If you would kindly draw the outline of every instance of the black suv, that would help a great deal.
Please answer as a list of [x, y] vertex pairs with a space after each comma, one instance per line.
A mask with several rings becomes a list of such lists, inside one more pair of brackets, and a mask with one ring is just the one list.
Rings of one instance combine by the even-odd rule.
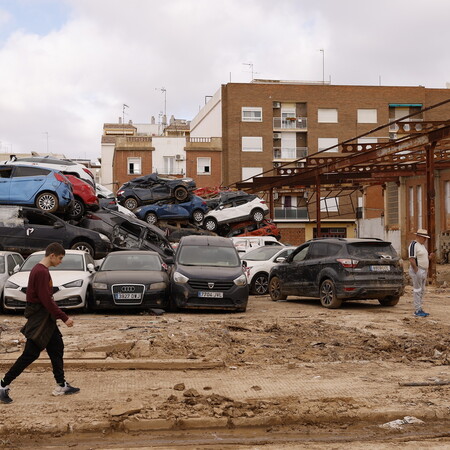
[[393, 306], [397, 304], [404, 290], [403, 271], [401, 262], [390, 242], [369, 238], [356, 239], [340, 238], [324, 238], [309, 241], [298, 247], [284, 262], [273, 267], [270, 273], [269, 284], [269, 293], [273, 301], [284, 300], [290, 295], [319, 298], [322, 305], [327, 308], [339, 308], [344, 300], [353, 300], [376, 299], [384, 306]]

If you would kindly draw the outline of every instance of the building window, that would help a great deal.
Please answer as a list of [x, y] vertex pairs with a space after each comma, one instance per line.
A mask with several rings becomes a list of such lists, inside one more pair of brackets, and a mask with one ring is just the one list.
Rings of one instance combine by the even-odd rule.
[[174, 172], [175, 158], [172, 156], [165, 156], [163, 157], [164, 165], [164, 173], [167, 174], [172, 174], [176, 172]]
[[327, 148], [331, 147], [333, 147], [326, 151], [328, 152], [338, 152], [338, 145], [337, 147], [338, 142], [338, 138], [318, 138], [318, 151], [321, 151]]
[[357, 122], [360, 123], [377, 123], [377, 110], [375, 109], [358, 109], [357, 112]]
[[197, 174], [200, 175], [210, 175], [211, 173], [211, 158], [207, 157], [198, 157], [197, 160]]
[[325, 198], [321, 198], [320, 201], [320, 211], [323, 212], [338, 212], [339, 210], [339, 198], [337, 197], [327, 197]]
[[242, 107], [242, 121], [251, 122], [262, 122], [262, 108], [260, 107]]
[[420, 185], [418, 186], [417, 187], [417, 228], [423, 228], [423, 221], [422, 202], [422, 186]]
[[252, 182], [253, 180], [252, 176], [253, 177], [259, 175], [263, 172], [263, 168], [261, 167], [242, 167], [242, 180], [248, 182]]
[[262, 137], [242, 137], [242, 151], [245, 152], [262, 152], [263, 150]]
[[319, 107], [318, 112], [318, 122], [321, 123], [338, 123], [338, 110], [336, 109], [327, 108], [327, 109], [324, 108], [320, 109]]
[[129, 157], [131, 158], [127, 158], [127, 162], [128, 172], [129, 175], [141, 174], [141, 158], [139, 157]]

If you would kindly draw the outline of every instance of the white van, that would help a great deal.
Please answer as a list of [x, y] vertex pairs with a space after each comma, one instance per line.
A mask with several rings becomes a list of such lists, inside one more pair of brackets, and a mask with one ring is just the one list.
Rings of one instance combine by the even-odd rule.
[[242, 237], [233, 237], [229, 239], [231, 239], [239, 254], [241, 255], [253, 249], [258, 247], [271, 245], [272, 246], [285, 246], [274, 237], [272, 236], [244, 236]]

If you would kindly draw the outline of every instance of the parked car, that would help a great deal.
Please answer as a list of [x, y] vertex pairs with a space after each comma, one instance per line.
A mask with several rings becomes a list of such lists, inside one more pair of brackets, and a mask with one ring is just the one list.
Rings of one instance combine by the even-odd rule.
[[159, 177], [155, 172], [145, 176], [136, 178], [125, 183], [121, 186], [117, 192], [117, 198], [120, 204], [131, 210], [133, 210], [141, 205], [154, 203], [161, 200], [173, 199], [179, 202], [185, 202], [188, 198], [191, 192], [196, 189], [195, 181], [190, 178], [176, 178], [172, 179]]
[[32, 208], [17, 206], [3, 206], [0, 210], [0, 250], [16, 251], [24, 255], [28, 255], [36, 251], [45, 249], [51, 242], [59, 242], [65, 249], [73, 249], [86, 251], [95, 259], [101, 259], [112, 250], [112, 245], [108, 237], [103, 234], [81, 228], [70, 224], [52, 214]]
[[206, 202], [202, 198], [192, 195], [189, 201], [177, 204], [160, 202], [151, 205], [141, 206], [134, 210], [135, 215], [140, 219], [154, 225], [160, 220], [189, 220], [198, 224], [202, 222], [208, 209]]
[[99, 201], [96, 194], [95, 190], [91, 185], [84, 181], [79, 178], [72, 175], [66, 175], [66, 177], [72, 185], [73, 192], [74, 198], [73, 206], [69, 214], [70, 218], [74, 220], [78, 220], [85, 214], [87, 210], [95, 211], [99, 209]]
[[[91, 286], [91, 282], [95, 272], [95, 263], [91, 255], [83, 251], [77, 250], [67, 250], [60, 265], [53, 267], [49, 267], [51, 274], [53, 285], [53, 294], [55, 302], [60, 308], [67, 309], [80, 309], [87, 310], [89, 296], [92, 295]], [[29, 256], [17, 272], [10, 276], [5, 285], [3, 307], [5, 311], [10, 310], [24, 310], [26, 305], [26, 294], [30, 272], [34, 266], [42, 260], [45, 255], [45, 251], [41, 251], [33, 253]]]
[[[250, 194], [244, 191], [228, 190], [223, 190], [225, 191], [220, 191], [212, 197], [206, 198], [205, 200], [207, 204], [210, 209], [214, 209], [220, 206], [224, 205], [233, 200], [239, 200], [252, 201], [256, 197], [254, 194]], [[198, 188], [196, 191], [197, 192], [201, 191]], [[201, 196], [200, 193], [196, 194]]]
[[172, 311], [179, 308], [206, 309], [219, 309], [232, 310], [244, 312], [247, 307], [249, 287], [238, 255], [231, 241], [226, 238], [214, 236], [188, 236], [181, 239], [175, 255], [175, 262], [171, 274], [171, 289], [170, 304]]
[[91, 305], [92, 309], [124, 309], [137, 308], [146, 309], [154, 307], [167, 309], [169, 293], [169, 279], [167, 273], [167, 267], [156, 252], [138, 250], [140, 251], [120, 251], [109, 254], [104, 260], [93, 280], [93, 301]]
[[275, 237], [271, 236], [260, 236], [262, 237], [254, 236], [240, 236], [238, 237], [232, 237], [231, 240], [236, 248], [241, 258], [241, 259], [245, 259], [243, 255], [247, 252], [262, 246], [268, 246], [283, 247], [285, 245], [278, 241]]
[[285, 299], [290, 295], [319, 298], [322, 305], [327, 308], [339, 308], [344, 300], [378, 299], [379, 303], [384, 306], [393, 306], [397, 304], [404, 290], [403, 269], [400, 259], [390, 242], [374, 239], [325, 238], [309, 241], [298, 247], [285, 261], [275, 266], [270, 272], [269, 285], [269, 292], [273, 301]]
[[247, 221], [238, 223], [231, 226], [230, 230], [225, 237], [233, 237], [256, 236], [272, 236], [279, 240], [281, 236], [280, 230], [278, 228], [272, 221], [268, 220], [264, 220], [261, 222]]
[[167, 264], [173, 263], [173, 250], [164, 233], [157, 227], [147, 223], [135, 217], [123, 214], [118, 211], [106, 210], [100, 210], [94, 213], [87, 213], [79, 223], [79, 226], [88, 230], [92, 230], [106, 235], [111, 240], [114, 250], [149, 250], [156, 251]]
[[[270, 212], [265, 202], [255, 195], [251, 195], [243, 198], [236, 197], [221, 204], [214, 209], [210, 210], [205, 216], [203, 223], [204, 228], [210, 231], [216, 231], [220, 225], [251, 220], [255, 222], [261, 222], [264, 220], [264, 216]], [[248, 197], [253, 197], [250, 199], [246, 198]]]
[[0, 165], [0, 204], [7, 205], [25, 205], [35, 207], [44, 211], [64, 213], [71, 210], [74, 199], [71, 185], [67, 178], [60, 172], [51, 169], [31, 166], [27, 165], [5, 165]]
[[3, 293], [4, 285], [7, 279], [13, 274], [15, 269], [20, 267], [24, 260], [20, 254], [16, 252], [0, 251], [0, 301], [3, 306]]
[[284, 261], [296, 248], [295, 246], [285, 246], [281, 247], [277, 246], [263, 246], [247, 252], [241, 258], [247, 280], [250, 286], [250, 293], [258, 295], [264, 295], [268, 293], [269, 275], [270, 271], [276, 264]]
[[14, 155], [12, 155], [10, 160], [4, 163], [9, 165], [22, 164], [31, 165], [39, 167], [43, 167], [62, 172], [65, 175], [73, 175], [85, 181], [95, 187], [95, 178], [91, 171], [83, 165], [70, 160], [71, 159], [62, 159], [51, 156], [34, 156], [18, 158]]

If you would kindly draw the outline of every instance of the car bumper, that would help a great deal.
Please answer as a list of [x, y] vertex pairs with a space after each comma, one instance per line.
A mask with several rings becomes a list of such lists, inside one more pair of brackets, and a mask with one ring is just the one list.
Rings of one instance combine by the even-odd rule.
[[110, 290], [99, 290], [93, 289], [93, 300], [89, 307], [92, 309], [115, 309], [119, 310], [128, 309], [137, 309], [160, 308], [166, 309], [168, 305], [168, 290], [153, 290], [145, 292], [143, 298], [136, 300], [122, 301], [118, 302], [114, 299]]
[[336, 286], [336, 294], [338, 298], [347, 299], [377, 299], [389, 296], [401, 296], [404, 292], [404, 286], [403, 281], [389, 281], [383, 280], [375, 281], [371, 280], [367, 280], [363, 283], [359, 281], [347, 282]]
[[101, 259], [103, 258], [112, 251], [114, 247], [111, 243], [112, 242], [107, 242], [102, 240], [101, 243], [96, 243], [95, 246], [95, 252], [94, 259]]

